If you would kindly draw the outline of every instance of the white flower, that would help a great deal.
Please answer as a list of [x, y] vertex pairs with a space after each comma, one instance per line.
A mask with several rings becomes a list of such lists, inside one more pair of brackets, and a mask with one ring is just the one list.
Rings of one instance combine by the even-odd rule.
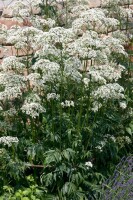
[[111, 51], [112, 52], [113, 52], [125, 55], [126, 57], [127, 55], [127, 54], [123, 46], [122, 47], [122, 43], [121, 39], [114, 38], [111, 36], [103, 38], [103, 41], [108, 47]]
[[127, 106], [126, 102], [121, 102], [119, 103], [120, 107], [120, 108], [125, 109]]
[[124, 137], [127, 144], [131, 144], [132, 143], [131, 139], [127, 136]]
[[0, 138], [0, 144], [8, 145], [9, 147], [12, 146], [12, 143], [18, 143], [19, 141], [17, 137], [5, 136], [1, 137]]
[[13, 44], [16, 49], [24, 49], [26, 48], [29, 52], [33, 47], [33, 49], [35, 48], [36, 50], [36, 37], [39, 37], [39, 35], [43, 34], [43, 31], [38, 29], [34, 27], [22, 27], [20, 28], [16, 29], [18, 30], [10, 29], [8, 30], [7, 43], [9, 43]]
[[39, 16], [34, 16], [32, 17], [31, 17], [30, 21], [34, 27], [39, 29], [44, 30], [44, 28], [50, 28], [54, 27], [55, 23], [55, 20], [53, 20], [50, 18], [46, 19], [48, 20], [42, 18]]
[[90, 80], [90, 79], [87, 78], [83, 78], [83, 82], [85, 85], [86, 88], [89, 84]]
[[61, 105], [63, 108], [66, 107], [74, 107], [74, 102], [72, 101], [65, 100], [65, 102], [62, 102]]
[[124, 93], [123, 95], [124, 89], [124, 88], [117, 83], [110, 83], [99, 87], [97, 90], [92, 93], [92, 95], [95, 99], [99, 99], [100, 98], [105, 100], [110, 99], [123, 99], [124, 97]]
[[111, 82], [114, 81], [116, 82], [120, 77], [121, 79], [121, 74], [125, 69], [126, 68], [121, 65], [118, 65], [114, 63], [108, 63], [110, 64], [100, 65], [94, 65], [89, 67], [89, 71], [88, 74], [91, 75], [91, 81], [106, 84], [107, 81]]
[[119, 39], [121, 44], [126, 44], [124, 43], [128, 42], [128, 38], [126, 34], [123, 32], [119, 30], [115, 31], [112, 33], [112, 35], [114, 38]]
[[62, 27], [54, 27], [56, 28], [51, 28], [49, 31], [49, 35], [50, 33], [53, 37], [52, 36], [53, 41], [52, 42], [56, 44], [57, 43], [68, 43], [74, 40], [75, 39], [75, 35], [73, 31], [73, 29], [69, 28], [71, 29], [66, 29]]
[[39, 4], [42, 4], [42, 0], [28, 0], [29, 5], [33, 7], [39, 7]]
[[1, 72], [0, 75], [0, 84], [7, 87], [14, 87], [18, 86], [19, 87], [23, 87], [25, 86], [24, 81], [24, 76], [18, 75], [11, 71], [7, 72]]
[[21, 17], [29, 17], [30, 15], [30, 10], [26, 8], [27, 9], [23, 8], [25, 9], [20, 9], [18, 15]]
[[2, 92], [0, 92], [0, 100], [4, 100], [8, 99], [9, 100], [14, 100], [12, 99], [17, 98], [21, 96], [22, 94], [21, 88], [19, 87], [14, 87], [16, 86], [12, 87], [6, 87], [4, 91]]
[[102, 106], [102, 104], [98, 102], [94, 101], [91, 109], [93, 112], [97, 112]]
[[100, 141], [98, 146], [94, 147], [101, 152], [102, 152], [105, 145], [106, 145], [107, 139], [105, 138], [104, 137], [103, 141]]
[[102, 151], [102, 146], [99, 145], [95, 147], [98, 151], [102, 152], [103, 150]]
[[110, 139], [114, 142], [116, 142], [116, 138], [113, 136], [111, 136]]
[[106, 84], [106, 82], [105, 78], [101, 76], [99, 72], [95, 70], [90, 70], [90, 72], [88, 74], [90, 75], [92, 83], [93, 82], [98, 82], [104, 84]]
[[48, 81], [52, 82], [56, 79], [60, 77], [58, 76], [59, 74], [60, 65], [58, 63], [54, 62], [50, 62], [49, 60], [45, 59], [39, 59], [32, 67], [32, 69], [36, 70], [40, 69], [42, 72], [42, 80], [45, 84]]
[[61, 96], [55, 93], [48, 93], [47, 96], [47, 100], [50, 101], [52, 99], [58, 100], [60, 97]]
[[64, 75], [71, 77], [72, 79], [77, 81], [81, 80], [82, 75], [81, 74], [78, 70], [81, 68], [81, 61], [77, 58], [73, 57], [73, 58], [70, 57], [69, 59], [65, 60], [64, 61]]
[[89, 161], [85, 163], [85, 165], [87, 168], [88, 169], [93, 167], [93, 166], [92, 162]]
[[22, 107], [21, 109], [23, 113], [25, 113], [33, 118], [34, 118], [38, 117], [40, 113], [42, 113], [46, 112], [46, 109], [40, 105], [41, 104], [34, 102], [30, 102], [32, 103], [25, 103]]
[[8, 116], [12, 117], [17, 114], [17, 110], [14, 108], [10, 108], [9, 110], [5, 111], [4, 110], [3, 116], [7, 116], [10, 117]]
[[22, 70], [26, 67], [25, 66], [24, 64], [20, 62], [19, 58], [18, 58], [15, 56], [10, 56], [5, 58], [4, 58], [2, 62], [2, 66], [1, 64], [0, 69], [2, 69], [4, 71], [13, 70], [14, 69], [18, 70]]
[[30, 85], [33, 86], [35, 87], [32, 89], [36, 90], [38, 88], [43, 87], [44, 82], [41, 78], [41, 75], [38, 73], [34, 73], [36, 72], [32, 73], [25, 77], [25, 79], [30, 81]]

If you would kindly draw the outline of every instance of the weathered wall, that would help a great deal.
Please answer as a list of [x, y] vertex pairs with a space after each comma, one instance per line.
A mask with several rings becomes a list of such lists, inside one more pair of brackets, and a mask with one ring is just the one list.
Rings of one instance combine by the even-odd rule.
[[[27, 26], [29, 25], [26, 20], [25, 20], [21, 23], [11, 18], [13, 17], [12, 14], [12, 10], [7, 7], [8, 5], [12, 5], [10, 4], [15, 0], [4, 0], [4, 2], [1, 0], [0, 1], [0, 12], [2, 9], [2, 15], [0, 17], [0, 24], [4, 24], [5, 25], [10, 29], [10, 27], [14, 25]], [[2, 48], [0, 48], [0, 63], [4, 55], [16, 55], [16, 50], [12, 47], [8, 45], [5, 45], [6, 50], [7, 49], [6, 53], [2, 52], [5, 50]], [[89, 2], [89, 7], [91, 8], [95, 7], [99, 7], [100, 5], [101, 0], [88, 0]], [[21, 51], [19, 51], [19, 55], [22, 56], [23, 54], [23, 52]], [[130, 6], [133, 8], [133, 5]], [[59, 0], [57, 1], [61, 1], [63, 0]], [[33, 11], [36, 12], [36, 11], [37, 10]], [[26, 0], [22, 0], [24, 1]]]

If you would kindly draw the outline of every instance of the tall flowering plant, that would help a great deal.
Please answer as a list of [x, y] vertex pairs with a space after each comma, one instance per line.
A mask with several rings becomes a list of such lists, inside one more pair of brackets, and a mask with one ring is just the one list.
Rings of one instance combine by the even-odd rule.
[[[120, 25], [119, 19], [112, 18], [108, 13], [106, 9], [99, 8], [90, 10], [88, 4], [74, 4], [73, 8], [68, 0], [63, 4], [67, 6], [65, 17], [64, 27], [59, 25], [58, 20], [49, 18], [49, 15], [37, 16], [32, 13], [34, 7], [39, 9], [42, 2], [30, 0], [29, 4], [18, 1], [13, 5], [14, 11], [14, 16], [21, 20], [25, 13], [27, 18], [32, 25], [31, 27], [22, 27], [14, 26], [9, 30], [2, 26], [0, 40], [5, 41], [9, 44], [13, 45], [16, 50], [16, 55], [5, 57], [0, 66], [0, 112], [1, 110], [0, 120], [1, 138], [0, 136], [1, 154], [0, 160], [2, 168], [1, 177], [1, 190], [2, 198], [12, 199], [16, 198], [41, 199], [49, 199], [64, 200], [69, 199], [78, 200], [91, 198], [96, 199], [99, 192], [99, 186], [102, 182], [105, 176], [109, 174], [123, 152], [129, 152], [131, 147], [132, 127], [132, 111], [128, 106], [127, 94], [123, 84], [122, 79], [127, 72], [126, 68], [122, 61], [128, 61], [128, 55], [124, 48], [124, 44], [129, 41], [127, 35], [119, 31]], [[55, 4], [51, 4], [47, 0], [45, 6], [52, 5], [54, 9]], [[24, 57], [19, 57], [19, 51], [24, 52]], [[33, 188], [35, 188], [38, 192], [33, 192]], [[108, 33], [116, 29], [112, 34]], [[72, 16], [71, 8], [74, 11]], [[27, 187], [29, 192], [25, 192]]]

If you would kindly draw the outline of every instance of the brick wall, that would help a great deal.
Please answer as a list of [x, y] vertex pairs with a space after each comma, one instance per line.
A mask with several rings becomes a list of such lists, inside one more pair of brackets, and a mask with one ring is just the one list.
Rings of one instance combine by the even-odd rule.
[[[0, 24], [2, 24], [6, 25], [9, 30], [11, 26], [16, 25], [23, 26], [27, 26], [31, 25], [26, 21], [28, 20], [23, 20], [23, 22], [21, 22], [21, 23], [17, 21], [12, 18], [13, 17], [12, 10], [7, 7], [7, 5], [12, 4], [10, 3], [14, 1], [12, 0], [5, 0], [3, 4], [0, 0]], [[3, 55], [16, 55], [16, 51], [13, 46], [10, 46], [6, 44], [5, 43], [4, 48], [0, 48], [0, 62], [1, 62], [3, 57], [5, 56]], [[99, 7], [100, 5], [101, 0], [89, 0], [89, 7], [91, 8], [95, 7]], [[19, 55], [22, 56], [23, 56], [23, 52], [21, 51], [19, 51]], [[36, 10], [34, 10], [34, 11], [36, 15], [38, 11]], [[130, 5], [131, 8], [133, 8], [133, 5]], [[6, 53], [5, 54], [5, 49], [7, 49]], [[57, 1], [62, 1], [60, 0], [59, 0]]]

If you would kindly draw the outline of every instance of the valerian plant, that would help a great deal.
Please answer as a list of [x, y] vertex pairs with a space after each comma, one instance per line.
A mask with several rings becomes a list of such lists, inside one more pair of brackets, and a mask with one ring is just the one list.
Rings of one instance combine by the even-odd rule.
[[[132, 36], [131, 31], [122, 32], [121, 24], [123, 21], [112, 12], [111, 8], [112, 4], [104, 4], [102, 8], [94, 8], [90, 9], [87, 3], [66, 1], [63, 4], [63, 12], [60, 14], [59, 6], [61, 2], [51, 1], [37, 1], [31, 0], [26, 2], [18, 1], [14, 2], [12, 6], [14, 17], [21, 21], [26, 17], [28, 26], [20, 27], [15, 25], [9, 30], [2, 24], [0, 39], [1, 43], [5, 42], [14, 46], [16, 50], [16, 55], [5, 57], [0, 66], [0, 129], [1, 133], [0, 142], [0, 190], [2, 199], [23, 199], [78, 200], [96, 199], [100, 198], [100, 187], [106, 176], [109, 176], [122, 155], [127, 155], [131, 150], [132, 142], [133, 122], [131, 74], [131, 63], [130, 58], [124, 47], [129, 41]], [[53, 17], [49, 9], [58, 10]], [[38, 10], [38, 15], [34, 14], [33, 10]], [[23, 52], [25, 56], [21, 57], [19, 52]], [[123, 8], [123, 13], [127, 10]]]

